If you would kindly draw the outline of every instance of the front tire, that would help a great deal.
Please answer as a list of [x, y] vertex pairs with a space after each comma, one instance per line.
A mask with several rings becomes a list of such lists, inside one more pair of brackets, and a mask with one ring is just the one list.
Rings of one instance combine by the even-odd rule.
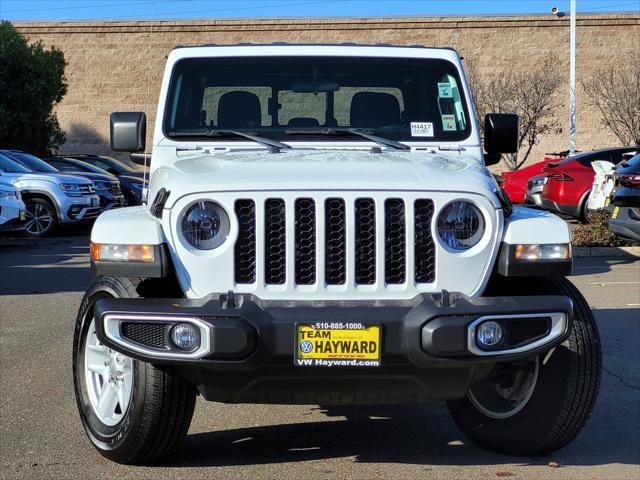
[[24, 226], [26, 234], [32, 237], [43, 237], [52, 234], [56, 228], [58, 223], [58, 219], [56, 209], [50, 201], [42, 198], [30, 198], [25, 201], [25, 211], [26, 217]]
[[472, 385], [465, 398], [448, 402], [448, 407], [454, 421], [467, 438], [479, 446], [496, 452], [517, 455], [541, 455], [560, 449], [572, 441], [582, 429], [591, 415], [597, 398], [601, 377], [602, 364], [600, 340], [596, 324], [589, 305], [577, 289], [566, 278], [544, 278], [536, 285], [533, 281], [511, 284], [508, 292], [503, 288], [500, 294], [517, 294], [519, 288], [524, 286], [533, 294], [563, 295], [571, 298], [574, 308], [573, 326], [569, 338], [551, 352], [523, 361], [512, 364], [498, 364], [486, 379], [481, 380]]
[[142, 285], [140, 280], [121, 277], [96, 277], [83, 299], [77, 318], [73, 346], [73, 370], [76, 399], [81, 419], [86, 432], [94, 447], [105, 457], [116, 462], [126, 464], [148, 464], [157, 462], [174, 450], [187, 433], [194, 410], [196, 393], [194, 388], [173, 372], [111, 351], [95, 338], [94, 307], [97, 300], [105, 297], [128, 298], [141, 297]]

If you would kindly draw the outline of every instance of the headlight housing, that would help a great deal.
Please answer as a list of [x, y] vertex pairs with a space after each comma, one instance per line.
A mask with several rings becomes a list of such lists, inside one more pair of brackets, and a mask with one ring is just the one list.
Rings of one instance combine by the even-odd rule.
[[98, 181], [94, 181], [93, 183], [96, 190], [109, 190], [110, 184], [110, 182]]
[[218, 204], [212, 201], [200, 200], [186, 209], [182, 217], [181, 224], [182, 234], [187, 243], [193, 247], [202, 250], [211, 250], [217, 248], [225, 242], [228, 236], [230, 228], [230, 223], [229, 218], [225, 210]]
[[66, 195], [71, 196], [79, 196], [82, 194], [80, 184], [68, 183], [61, 183], [63, 184], [59, 184], [60, 188], [63, 190]]
[[8, 191], [0, 190], [0, 199], [13, 200], [15, 201], [19, 199], [18, 193], [13, 191]]
[[445, 206], [438, 215], [437, 224], [437, 231], [440, 238], [445, 245], [454, 250], [459, 251], [464, 251], [469, 249], [476, 245], [482, 238], [485, 230], [485, 221], [483, 216], [479, 209], [473, 203], [463, 200], [459, 200], [450, 203]]
[[143, 183], [132, 183], [131, 186], [132, 188], [142, 191], [145, 186], [145, 184]]

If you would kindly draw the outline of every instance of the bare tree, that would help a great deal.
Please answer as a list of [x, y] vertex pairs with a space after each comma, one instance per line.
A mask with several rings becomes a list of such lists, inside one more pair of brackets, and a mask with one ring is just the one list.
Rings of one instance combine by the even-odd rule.
[[555, 110], [559, 106], [556, 94], [563, 82], [557, 58], [549, 54], [540, 64], [523, 71], [512, 71], [493, 77], [485, 77], [480, 75], [475, 57], [466, 60], [466, 71], [475, 101], [478, 121], [482, 132], [485, 113], [496, 112], [515, 112], [520, 116], [519, 149], [515, 154], [503, 155], [502, 159], [510, 170], [517, 170], [526, 162], [533, 148], [543, 136], [551, 132], [558, 133], [561, 127], [555, 116]]
[[602, 124], [609, 128], [624, 145], [640, 145], [640, 52], [634, 52], [623, 65], [599, 70], [590, 79], [580, 82], [590, 104], [599, 110]]

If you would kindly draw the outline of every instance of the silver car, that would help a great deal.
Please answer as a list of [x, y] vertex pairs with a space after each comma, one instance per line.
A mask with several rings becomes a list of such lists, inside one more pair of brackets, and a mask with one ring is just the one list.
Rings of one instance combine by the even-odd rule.
[[542, 205], [542, 197], [543, 189], [546, 179], [546, 175], [538, 175], [530, 178], [527, 184], [527, 189], [525, 195], [525, 202], [526, 204], [538, 207]]

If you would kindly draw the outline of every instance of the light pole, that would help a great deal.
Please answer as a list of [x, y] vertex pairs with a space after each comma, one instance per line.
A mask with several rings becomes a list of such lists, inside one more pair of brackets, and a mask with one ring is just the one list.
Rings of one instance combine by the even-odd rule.
[[[570, 64], [569, 93], [569, 156], [573, 156], [575, 153], [575, 73], [576, 46], [576, 0], [570, 0], [570, 46], [569, 50]], [[565, 12], [559, 11], [558, 7], [553, 7], [550, 12], [560, 18], [565, 17]]]
[[575, 71], [576, 49], [576, 0], [571, 0], [570, 23], [570, 68], [569, 91], [569, 145], [569, 156], [573, 156], [575, 153], [575, 134], [576, 130], [575, 125]]

